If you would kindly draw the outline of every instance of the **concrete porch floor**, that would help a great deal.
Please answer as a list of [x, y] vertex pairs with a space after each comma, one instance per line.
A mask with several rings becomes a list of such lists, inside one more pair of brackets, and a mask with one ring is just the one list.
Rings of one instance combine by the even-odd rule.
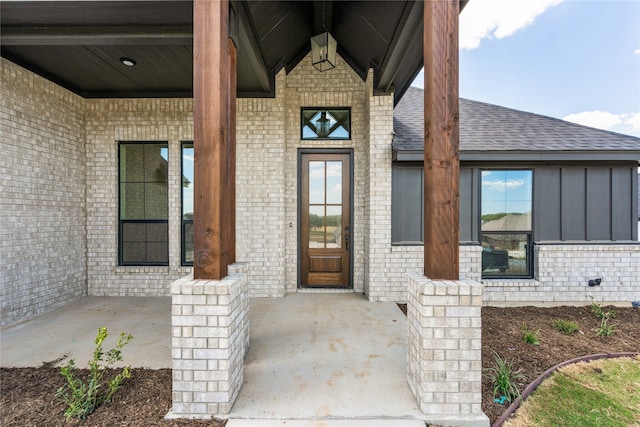
[[[407, 332], [406, 318], [395, 304], [368, 302], [363, 295], [343, 293], [335, 294], [297, 293], [281, 298], [257, 298], [250, 301], [250, 328], [251, 346], [245, 359], [243, 386], [231, 412], [229, 426], [254, 425], [293, 425], [293, 420], [324, 420], [341, 426], [340, 420], [359, 420], [385, 419], [393, 425], [424, 425], [421, 413], [407, 384], [406, 375]], [[0, 336], [0, 366], [35, 366], [64, 357], [75, 358], [78, 365], [85, 365], [90, 356], [98, 327], [107, 326], [112, 336], [104, 347], [110, 349], [120, 331], [127, 331], [136, 337], [123, 350], [124, 362], [135, 367], [159, 368], [171, 367], [170, 330], [171, 300], [166, 298], [86, 297], [77, 302], [25, 322], [2, 329]]]

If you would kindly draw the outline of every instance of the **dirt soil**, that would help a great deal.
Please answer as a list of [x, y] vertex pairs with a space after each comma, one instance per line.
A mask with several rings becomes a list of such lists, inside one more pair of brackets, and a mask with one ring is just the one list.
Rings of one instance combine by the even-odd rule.
[[[600, 323], [588, 307], [568, 307], [546, 308], [524, 307], [520, 308], [482, 308], [482, 356], [484, 369], [494, 364], [494, 351], [502, 357], [515, 360], [514, 367], [527, 376], [527, 383], [532, 381], [549, 368], [563, 361], [588, 354], [640, 351], [640, 309], [605, 307], [616, 311], [616, 315], [609, 323], [615, 325], [615, 333], [608, 337], [600, 337], [594, 331]], [[115, 395], [111, 403], [98, 409], [84, 421], [75, 420], [64, 421], [64, 402], [55, 396], [56, 390], [64, 384], [58, 368], [46, 364], [36, 368], [0, 368], [0, 425], [7, 427], [12, 426], [156, 426], [171, 427], [204, 426], [223, 427], [225, 421], [177, 420], [163, 420], [171, 406], [171, 369], [134, 369], [131, 377]], [[493, 422], [504, 412], [507, 406], [494, 403], [492, 385], [488, 379], [483, 379], [483, 410]], [[570, 336], [566, 336], [555, 330], [552, 325], [555, 319], [570, 320], [578, 323], [579, 331]], [[534, 346], [523, 341], [521, 335], [523, 323], [529, 329], [540, 330], [540, 346]]]

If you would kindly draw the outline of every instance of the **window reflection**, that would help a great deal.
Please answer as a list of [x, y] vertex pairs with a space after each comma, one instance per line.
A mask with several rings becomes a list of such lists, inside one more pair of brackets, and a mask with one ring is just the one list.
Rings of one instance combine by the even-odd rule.
[[325, 248], [325, 206], [309, 206], [309, 248]]
[[321, 161], [309, 161], [309, 204], [325, 204], [325, 162]]
[[343, 166], [341, 161], [309, 161], [309, 248], [340, 248], [342, 240], [341, 234], [342, 224], [342, 180]]
[[482, 269], [483, 277], [532, 277], [531, 269], [532, 189], [532, 170], [486, 170], [482, 173], [481, 202], [481, 241], [483, 249], [482, 258]]
[[194, 152], [193, 143], [189, 142], [182, 143], [182, 251], [182, 265], [193, 265], [193, 256], [194, 252], [193, 233], [194, 191]]
[[306, 108], [301, 111], [301, 134], [302, 139], [350, 139], [350, 111], [348, 108], [334, 109], [318, 109]]
[[168, 151], [166, 143], [154, 143], [120, 142], [119, 149], [119, 265], [168, 265], [168, 194], [167, 190], [168, 168]]
[[326, 189], [327, 197], [326, 204], [342, 204], [342, 162], [338, 161], [333, 162], [327, 162], [327, 176], [326, 180], [327, 182]]

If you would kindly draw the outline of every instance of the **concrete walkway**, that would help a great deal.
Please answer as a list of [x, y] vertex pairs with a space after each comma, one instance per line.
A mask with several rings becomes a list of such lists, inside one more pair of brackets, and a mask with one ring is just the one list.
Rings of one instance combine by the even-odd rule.
[[171, 297], [84, 297], [76, 302], [21, 323], [0, 330], [0, 367], [35, 367], [51, 361], [74, 358], [77, 367], [86, 367], [95, 347], [94, 341], [99, 327], [106, 326], [110, 335], [102, 346], [107, 350], [114, 346], [120, 333], [125, 331], [133, 335], [134, 339], [125, 346], [122, 352], [124, 364], [154, 369], [171, 367]]
[[[245, 360], [243, 386], [229, 417], [228, 427], [323, 426], [424, 426], [424, 421], [406, 382], [406, 318], [394, 303], [369, 303], [364, 296], [356, 294], [295, 293], [279, 299], [252, 299], [250, 307], [250, 328], [251, 346]], [[0, 366], [35, 366], [64, 357], [76, 358], [76, 364], [83, 365], [90, 356], [98, 326], [108, 326], [114, 343], [119, 331], [127, 331], [136, 337], [123, 350], [124, 361], [132, 366], [154, 368], [171, 367], [170, 298], [133, 298], [87, 297], [71, 305], [2, 330], [0, 336]], [[108, 341], [105, 348], [112, 348]]]
[[421, 415], [406, 381], [406, 318], [394, 303], [369, 303], [364, 296], [355, 294], [319, 294], [295, 293], [280, 299], [253, 299], [250, 308], [250, 326], [251, 346], [245, 361], [244, 371], [245, 381], [229, 418], [291, 419], [315, 417], [320, 418], [359, 418], [378, 417], [411, 418]]

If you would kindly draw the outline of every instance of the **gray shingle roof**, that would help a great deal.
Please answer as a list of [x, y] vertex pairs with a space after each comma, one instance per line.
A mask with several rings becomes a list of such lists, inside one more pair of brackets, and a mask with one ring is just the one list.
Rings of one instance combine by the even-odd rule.
[[[567, 152], [588, 152], [592, 155], [600, 155], [604, 159], [613, 159], [605, 154], [617, 151], [619, 159], [640, 160], [640, 138], [588, 127], [554, 118], [460, 98], [460, 150], [463, 161], [465, 153], [479, 153], [477, 158], [489, 159], [499, 152], [519, 153], [524, 154], [534, 152], [542, 154], [541, 159], [550, 153]], [[424, 121], [423, 117], [424, 105], [423, 101], [424, 93], [422, 89], [411, 87], [404, 95], [394, 110], [394, 129], [395, 135], [393, 145], [394, 151], [423, 151]]]

